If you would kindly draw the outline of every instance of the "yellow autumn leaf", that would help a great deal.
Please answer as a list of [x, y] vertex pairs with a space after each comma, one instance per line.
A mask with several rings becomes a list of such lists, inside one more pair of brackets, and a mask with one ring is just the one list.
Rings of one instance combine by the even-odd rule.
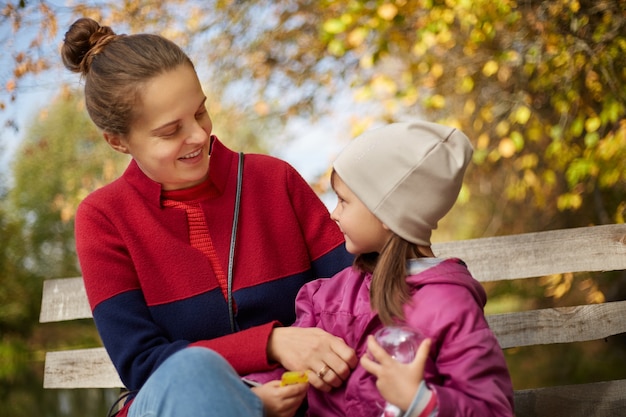
[[347, 37], [347, 41], [350, 46], [355, 47], [362, 45], [367, 35], [367, 30], [364, 28], [357, 28], [349, 32]]
[[498, 63], [493, 60], [491, 60], [484, 64], [482, 71], [483, 73], [486, 77], [489, 77], [497, 73], [498, 69], [499, 68]]
[[502, 137], [508, 134], [510, 130], [510, 125], [505, 119], [497, 124], [495, 129], [498, 136]]
[[397, 7], [393, 4], [387, 3], [382, 5], [378, 8], [377, 13], [381, 18], [385, 20], [390, 21], [397, 15], [398, 11]]
[[498, 151], [503, 158], [508, 158], [512, 157], [515, 153], [515, 146], [513, 142], [510, 138], [506, 137], [506, 138], [501, 139], [498, 146]]
[[430, 69], [430, 73], [433, 77], [437, 79], [441, 77], [442, 76], [444, 71], [443, 67], [440, 63], [436, 63], [432, 65]]
[[438, 94], [431, 97], [430, 104], [431, 107], [436, 109], [440, 109], [444, 107], [445, 107], [445, 102], [446, 102], [445, 98], [441, 95]]
[[587, 118], [585, 121], [585, 130], [590, 133], [597, 131], [601, 125], [601, 121], [599, 117], [590, 117], [592, 118]]
[[527, 107], [525, 105], [521, 105], [516, 109], [512, 115], [512, 119], [513, 121], [523, 125], [527, 123], [531, 115], [531, 110]]
[[477, 142], [477, 146], [476, 146], [478, 150], [486, 149], [489, 144], [490, 139], [489, 138], [488, 134], [484, 133], [483, 133], [478, 137]]

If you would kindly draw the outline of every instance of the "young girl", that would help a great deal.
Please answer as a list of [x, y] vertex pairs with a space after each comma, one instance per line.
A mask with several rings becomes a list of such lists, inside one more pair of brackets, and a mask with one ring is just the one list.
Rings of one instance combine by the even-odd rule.
[[[310, 416], [380, 416], [386, 401], [398, 406], [406, 416], [513, 416], [513, 390], [503, 354], [484, 317], [485, 292], [460, 259], [438, 259], [431, 250], [431, 233], [456, 200], [473, 150], [466, 136], [456, 129], [426, 122], [392, 124], [367, 132], [354, 140], [342, 151], [334, 163], [331, 181], [339, 201], [331, 216], [344, 233], [347, 250], [357, 256], [354, 265], [328, 279], [321, 279], [307, 284], [300, 290], [296, 302], [297, 326], [321, 328], [345, 340], [361, 357], [361, 361], [341, 387], [327, 392], [309, 388], [308, 399]], [[425, 338], [411, 364], [401, 364], [395, 361], [373, 340], [372, 335], [385, 326], [396, 324], [407, 325]], [[309, 380], [315, 383], [333, 376], [335, 372], [332, 363], [319, 362], [317, 372], [309, 372]], [[276, 378], [280, 370], [269, 374], [251, 375], [251, 379], [262, 381]]]

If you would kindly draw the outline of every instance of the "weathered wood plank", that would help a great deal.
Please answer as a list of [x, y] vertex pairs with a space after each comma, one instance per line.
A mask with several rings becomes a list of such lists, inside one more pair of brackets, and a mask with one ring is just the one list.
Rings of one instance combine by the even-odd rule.
[[626, 224], [615, 224], [531, 233], [433, 244], [433, 251], [440, 257], [458, 257], [464, 260], [475, 278], [481, 282], [536, 277], [559, 273], [587, 271], [606, 271], [626, 269]]
[[626, 416], [626, 380], [609, 381], [585, 384], [522, 390], [515, 391], [515, 417], [621, 417]]
[[[435, 244], [433, 249], [438, 256], [457, 256], [465, 261], [473, 275], [481, 282], [534, 277], [566, 272], [626, 270], [626, 224], [551, 231]], [[544, 344], [573, 342], [599, 339], [626, 332], [626, 321], [619, 319], [626, 316], [626, 301], [601, 304], [538, 310], [493, 315], [486, 317], [503, 348]], [[545, 388], [516, 391], [516, 417], [522, 417], [605, 417], [626, 416], [626, 380]], [[46, 353], [44, 376], [44, 388], [116, 388], [124, 387], [104, 348], [96, 348]], [[42, 323], [92, 317], [81, 277], [49, 280], [44, 283], [40, 319]]]
[[558, 343], [567, 343], [602, 339], [614, 335], [626, 332], [626, 306], [626, 301], [619, 301], [600, 304], [533, 310], [487, 316], [487, 321], [497, 337], [502, 348]]
[[[626, 321], [618, 319], [626, 316], [626, 301], [552, 309], [545, 309], [486, 316], [503, 349], [514, 347], [556, 343], [564, 343], [602, 339], [617, 334], [626, 333]], [[121, 382], [117, 376], [108, 356], [103, 348], [54, 352], [47, 353], [44, 386], [50, 388], [122, 387]]]
[[94, 348], [90, 349], [86, 349], [50, 352], [46, 353], [43, 386], [47, 388], [113, 388], [124, 387], [105, 349], [103, 348]]
[[92, 314], [89, 306], [83, 281], [81, 277], [70, 278], [50, 279], [43, 282], [42, 304], [40, 312], [40, 322], [42, 323], [63, 321], [76, 319], [91, 318]]
[[[435, 252], [441, 256], [457, 256], [465, 261], [473, 275], [480, 281], [491, 281], [524, 278], [547, 275], [557, 273], [587, 271], [604, 271], [626, 269], [626, 224], [612, 225], [570, 229], [442, 243], [433, 245]], [[92, 315], [87, 300], [82, 277], [46, 280], [44, 284], [40, 323], [88, 318]]]

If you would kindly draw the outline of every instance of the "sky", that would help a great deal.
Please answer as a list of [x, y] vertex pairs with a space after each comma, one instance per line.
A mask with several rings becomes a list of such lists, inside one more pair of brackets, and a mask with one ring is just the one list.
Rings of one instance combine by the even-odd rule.
[[[277, 138], [277, 143], [284, 144], [271, 150], [271, 154], [285, 160], [295, 167], [307, 181], [312, 182], [329, 167], [336, 155], [350, 140], [349, 114], [345, 112], [339, 112], [331, 118], [322, 118], [314, 122], [303, 119], [296, 119], [287, 126], [284, 132], [284, 137]], [[57, 88], [58, 84], [50, 80], [58, 79], [58, 74], [54, 71], [44, 77], [38, 77], [25, 80], [26, 89], [20, 90], [17, 101], [10, 103], [5, 110], [0, 112], [0, 172], [7, 175], [10, 182], [10, 165], [30, 123], [37, 115], [54, 97], [58, 92]], [[321, 198], [329, 209], [334, 203], [334, 196], [326, 195]], [[6, 126], [7, 119], [13, 119], [18, 127], [18, 131]]]
[[[313, 181], [328, 168], [337, 154], [351, 139], [349, 119], [359, 110], [352, 102], [352, 92], [344, 91], [339, 95], [335, 105], [338, 110], [332, 116], [317, 120], [293, 119], [286, 128], [282, 137], [277, 137], [277, 143], [283, 144], [273, 148], [271, 154], [285, 160], [294, 166], [307, 181]], [[61, 64], [57, 67], [48, 71], [43, 75], [25, 77], [19, 81], [18, 100], [10, 103], [4, 85], [0, 85], [0, 98], [8, 107], [0, 112], [0, 173], [10, 175], [10, 164], [30, 122], [55, 96], [62, 81], [76, 82], [76, 74], [72, 74], [65, 70]], [[64, 31], [59, 30], [58, 39], [46, 45], [44, 52], [52, 56], [57, 55]], [[11, 118], [16, 122], [19, 132], [6, 125], [6, 121]], [[0, 55], [0, 62], [10, 58], [8, 54]], [[13, 42], [30, 37], [18, 35]], [[328, 206], [334, 203], [326, 201], [328, 196], [322, 196]], [[5, 26], [0, 28], [2, 34], [9, 29]]]

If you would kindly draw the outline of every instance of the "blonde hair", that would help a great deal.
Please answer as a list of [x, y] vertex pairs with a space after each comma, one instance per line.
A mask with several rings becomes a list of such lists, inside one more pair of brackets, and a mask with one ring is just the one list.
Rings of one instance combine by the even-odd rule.
[[406, 282], [407, 274], [407, 260], [416, 257], [426, 257], [419, 250], [418, 246], [393, 233], [383, 248], [380, 253], [358, 254], [353, 265], [363, 271], [372, 273], [372, 279], [370, 287], [370, 302], [372, 310], [378, 314], [382, 322], [386, 325], [396, 324], [404, 321], [403, 307], [410, 299], [410, 288]]

